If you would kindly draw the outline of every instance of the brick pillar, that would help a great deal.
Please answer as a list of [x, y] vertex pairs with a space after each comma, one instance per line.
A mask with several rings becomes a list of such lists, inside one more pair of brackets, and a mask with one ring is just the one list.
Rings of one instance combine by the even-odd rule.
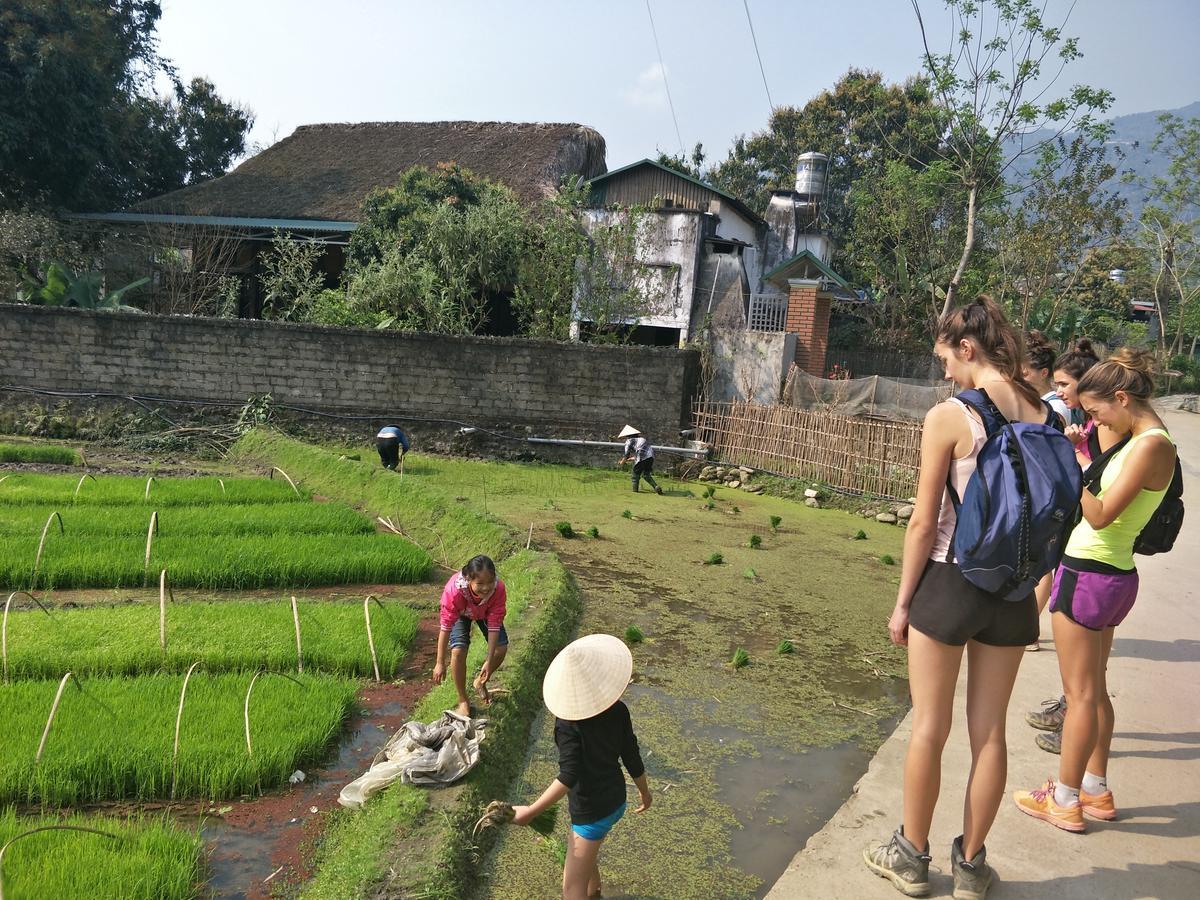
[[817, 377], [824, 377], [827, 348], [830, 311], [830, 294], [819, 292], [820, 282], [816, 280], [802, 279], [789, 280], [789, 296], [786, 325], [786, 330], [797, 335], [795, 354], [796, 366]]

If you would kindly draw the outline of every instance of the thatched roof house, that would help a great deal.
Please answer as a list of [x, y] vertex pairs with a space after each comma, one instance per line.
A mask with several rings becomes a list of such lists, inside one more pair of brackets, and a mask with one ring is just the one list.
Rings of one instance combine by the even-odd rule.
[[589, 179], [606, 172], [604, 138], [596, 131], [580, 124], [476, 122], [391, 122], [305, 125], [224, 176], [138, 203], [129, 210], [134, 213], [267, 220], [314, 220], [324, 222], [355, 222], [363, 199], [373, 189], [390, 186], [410, 167], [453, 161], [477, 173], [505, 184], [529, 202], [553, 193], [565, 175], [576, 174]]

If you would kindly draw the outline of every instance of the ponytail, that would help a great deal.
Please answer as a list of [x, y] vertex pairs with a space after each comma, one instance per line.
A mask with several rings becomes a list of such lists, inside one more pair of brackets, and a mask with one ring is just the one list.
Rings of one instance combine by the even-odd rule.
[[938, 323], [936, 337], [939, 342], [955, 347], [964, 337], [973, 340], [984, 358], [1014, 384], [1020, 394], [1035, 406], [1040, 406], [1040, 394], [1024, 376], [1025, 349], [1020, 333], [1008, 321], [1000, 307], [987, 294], [980, 294], [975, 300], [949, 312]]

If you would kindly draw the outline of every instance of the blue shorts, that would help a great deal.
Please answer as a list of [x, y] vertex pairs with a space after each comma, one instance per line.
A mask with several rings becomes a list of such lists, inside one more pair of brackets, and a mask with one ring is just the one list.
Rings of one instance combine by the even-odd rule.
[[595, 822], [586, 824], [572, 824], [572, 830], [577, 836], [588, 840], [597, 841], [602, 840], [623, 816], [626, 811], [626, 804], [622, 803], [613, 813]]
[[[449, 647], [466, 649], [470, 647], [471, 635], [470, 627], [472, 620], [477, 625], [486, 638], [490, 634], [485, 620], [473, 620], [461, 616], [451, 629], [449, 639]], [[507, 646], [508, 642], [507, 633], [502, 623], [499, 629], [498, 646]]]

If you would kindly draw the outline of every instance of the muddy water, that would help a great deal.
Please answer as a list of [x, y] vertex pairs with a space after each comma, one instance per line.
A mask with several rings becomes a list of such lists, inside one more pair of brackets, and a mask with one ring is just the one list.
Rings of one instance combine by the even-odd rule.
[[215, 897], [252, 900], [268, 897], [282, 885], [295, 884], [311, 875], [305, 865], [304, 851], [322, 833], [326, 816], [337, 807], [336, 798], [344, 785], [364, 772], [390, 736], [407, 720], [409, 712], [429, 688], [427, 676], [436, 640], [436, 621], [428, 620], [422, 623], [411, 655], [399, 682], [364, 687], [358, 698], [359, 711], [348, 724], [345, 735], [331, 759], [319, 768], [305, 773], [305, 781], [287, 790], [252, 800], [217, 803], [180, 817], [181, 821], [198, 821], [208, 849], [209, 889]]

